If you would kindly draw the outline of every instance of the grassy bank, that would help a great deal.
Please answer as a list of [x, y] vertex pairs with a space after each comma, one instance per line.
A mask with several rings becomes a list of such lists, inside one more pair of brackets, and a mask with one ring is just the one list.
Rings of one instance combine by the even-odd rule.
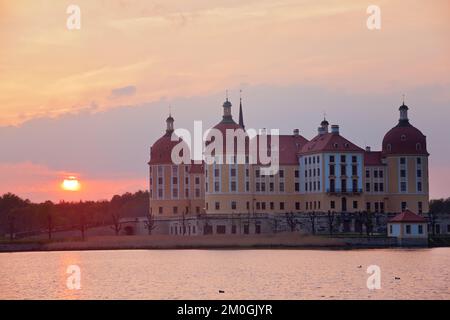
[[347, 247], [346, 243], [338, 239], [334, 239], [325, 237], [284, 233], [285, 234], [265, 235], [256, 235], [238, 236], [234, 235], [194, 236], [188, 237], [163, 235], [141, 236], [102, 236], [90, 237], [83, 241], [80, 239], [61, 239], [56, 241], [42, 240], [34, 240], [0, 241], [0, 252], [31, 251], [57, 251], [80, 250], [114, 250], [137, 249], [241, 249], [274, 248], [343, 248]]

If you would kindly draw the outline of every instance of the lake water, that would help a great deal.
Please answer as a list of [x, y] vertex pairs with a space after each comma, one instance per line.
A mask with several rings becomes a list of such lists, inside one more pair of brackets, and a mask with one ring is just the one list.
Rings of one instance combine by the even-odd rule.
[[[394, 249], [338, 251], [328, 250], [147, 250], [58, 252], [0, 253], [0, 299], [352, 299], [450, 299], [450, 248], [435, 248], [414, 250]], [[369, 265], [378, 265], [381, 269], [381, 290], [369, 290], [366, 285], [368, 275], [366, 270]], [[67, 286], [67, 268], [71, 265], [79, 265], [81, 272], [80, 280], [81, 290], [70, 290]]]

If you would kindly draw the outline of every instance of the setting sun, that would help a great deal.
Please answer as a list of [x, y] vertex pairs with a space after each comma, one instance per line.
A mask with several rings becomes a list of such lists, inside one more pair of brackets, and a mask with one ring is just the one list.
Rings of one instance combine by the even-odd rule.
[[78, 180], [74, 177], [72, 176], [65, 179], [64, 178], [63, 184], [62, 182], [61, 186], [63, 190], [72, 191], [76, 191], [80, 190], [80, 184]]

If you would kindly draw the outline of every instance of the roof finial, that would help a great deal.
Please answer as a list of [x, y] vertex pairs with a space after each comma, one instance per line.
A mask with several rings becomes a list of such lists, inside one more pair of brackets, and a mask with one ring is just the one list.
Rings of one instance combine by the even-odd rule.
[[228, 101], [228, 88], [226, 91], [226, 101]]
[[405, 94], [402, 94], [403, 105], [405, 105]]
[[172, 107], [170, 103], [169, 105], [169, 115], [171, 118], [171, 111]]

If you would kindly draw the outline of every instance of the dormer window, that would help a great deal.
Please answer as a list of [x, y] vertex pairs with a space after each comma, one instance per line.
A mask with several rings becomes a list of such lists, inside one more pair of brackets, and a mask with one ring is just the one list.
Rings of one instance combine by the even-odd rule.
[[392, 145], [390, 144], [387, 145], [387, 150], [390, 151], [392, 150]]
[[336, 143], [333, 144], [334, 148], [338, 148], [338, 144]]
[[416, 150], [419, 151], [421, 150], [421, 143], [417, 143], [416, 146]]
[[401, 135], [401, 141], [406, 141], [406, 135]]
[[349, 148], [349, 144], [347, 143], [346, 142], [344, 146], [346, 147], [344, 148]]

